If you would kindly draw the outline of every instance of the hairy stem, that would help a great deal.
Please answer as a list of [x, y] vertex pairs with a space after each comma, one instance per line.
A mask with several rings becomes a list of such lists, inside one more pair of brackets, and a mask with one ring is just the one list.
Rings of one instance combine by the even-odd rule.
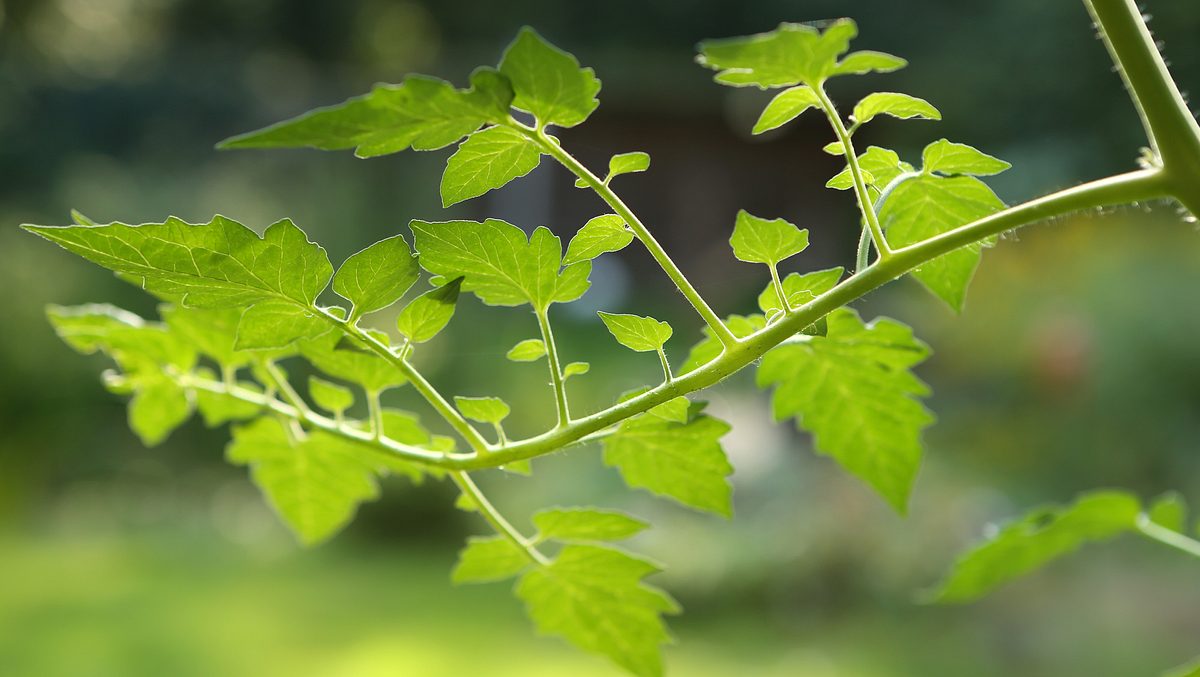
[[1143, 514], [1138, 517], [1137, 526], [1138, 532], [1150, 539], [1189, 554], [1200, 559], [1200, 541], [1191, 538], [1153, 522], [1147, 515]]
[[[893, 252], [886, 241], [865, 182], [851, 138], [834, 104], [822, 87], [818, 86], [814, 88], [823, 109], [842, 147], [853, 182], [859, 207], [876, 249], [881, 259], [887, 259]], [[860, 262], [862, 258], [862, 248], [860, 244]]]
[[724, 324], [665, 251], [642, 222], [608, 185], [562, 148], [558, 141], [540, 130], [529, 127], [514, 120], [508, 124], [536, 143], [545, 153], [550, 155], [598, 194], [628, 225], [656, 261], [725, 347], [736, 345], [738, 340]]
[[506, 538], [515, 545], [534, 563], [540, 566], [545, 566], [551, 563], [529, 540], [524, 537], [499, 513], [469, 476], [466, 472], [451, 472], [450, 476], [452, 480], [464, 494], [468, 496], [484, 518], [498, 534]]
[[791, 307], [784, 290], [778, 271], [776, 264], [770, 264], [769, 267], [772, 281], [772, 285], [779, 300], [780, 307], [786, 311], [790, 311]]
[[564, 381], [556, 344], [548, 318], [548, 310], [535, 310], [541, 334], [547, 353], [547, 360], [551, 375], [551, 381], [555, 395], [557, 418], [557, 427], [564, 427], [570, 424], [570, 416]]
[[673, 377], [670, 365], [664, 350], [660, 347], [657, 351], [664, 373], [664, 380], [667, 384], [671, 382]]

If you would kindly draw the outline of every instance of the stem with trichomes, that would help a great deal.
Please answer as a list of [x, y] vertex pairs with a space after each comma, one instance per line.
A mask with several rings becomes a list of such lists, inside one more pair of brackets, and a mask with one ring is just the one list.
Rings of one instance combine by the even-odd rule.
[[555, 396], [558, 427], [564, 427], [570, 424], [570, 416], [563, 375], [554, 336], [548, 318], [548, 309], [536, 309], [535, 313], [537, 317], [542, 338], [547, 354], [547, 359], [551, 377], [551, 381]]

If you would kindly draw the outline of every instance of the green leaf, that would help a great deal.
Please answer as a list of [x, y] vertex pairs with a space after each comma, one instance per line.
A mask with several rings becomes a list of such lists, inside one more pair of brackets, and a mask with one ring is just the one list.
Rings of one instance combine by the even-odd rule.
[[811, 87], [803, 85], [784, 90], [775, 96], [765, 108], [752, 129], [752, 134], [760, 134], [776, 129], [793, 120], [811, 108], [819, 108], [821, 104], [818, 95]]
[[451, 575], [452, 583], [480, 583], [498, 581], [516, 576], [531, 564], [529, 557], [518, 547], [508, 539], [500, 536], [470, 537], [465, 547], [460, 551], [457, 563]]
[[[803, 274], [791, 273], [782, 280], [782, 285], [790, 306], [795, 308], [808, 302], [833, 288], [844, 274], [844, 268], [837, 267]], [[768, 285], [758, 297], [758, 304], [761, 310], [769, 316], [784, 310], [773, 285]]]
[[187, 392], [172, 379], [166, 371], [188, 372], [195, 366], [197, 357], [194, 350], [160, 324], [146, 322], [136, 315], [109, 305], [84, 305], [71, 308], [56, 306], [47, 307], [47, 315], [57, 334], [76, 351], [87, 355], [101, 351], [113, 359], [122, 369], [122, 393], [132, 394], [128, 409], [128, 424], [146, 446], [153, 446], [161, 442], [176, 428], [190, 418], [192, 405]]
[[501, 398], [491, 397], [467, 397], [455, 396], [454, 400], [457, 407], [466, 418], [486, 423], [498, 424], [510, 414], [510, 407]]
[[333, 279], [333, 290], [353, 304], [350, 315], [351, 320], [387, 307], [396, 302], [416, 281], [419, 275], [419, 266], [408, 245], [402, 236], [397, 235], [375, 243], [348, 258], [338, 270]]
[[392, 362], [377, 354], [349, 348], [338, 348], [338, 336], [331, 334], [314, 341], [300, 343], [302, 355], [319, 370], [331, 376], [361, 385], [365, 391], [378, 393], [387, 389], [404, 385], [408, 380], [402, 371]]
[[[260, 405], [228, 395], [201, 389], [196, 389], [192, 393], [197, 409], [208, 427], [216, 427], [231, 421], [239, 421], [255, 418], [261, 414], [263, 409]], [[251, 392], [262, 393], [261, 389], [257, 384], [249, 382], [239, 382], [238, 386]]]
[[471, 75], [471, 89], [459, 90], [447, 82], [426, 76], [410, 76], [399, 85], [379, 85], [369, 94], [349, 100], [339, 105], [319, 109], [269, 127], [225, 140], [218, 145], [221, 149], [310, 147], [326, 150], [356, 149], [358, 157], [370, 157], [399, 152], [411, 147], [415, 150], [433, 150], [452, 144], [489, 122], [496, 123], [506, 121], [513, 96], [511, 84], [494, 69], [480, 68]]
[[315, 338], [331, 332], [334, 328], [326, 318], [318, 312], [290, 301], [272, 299], [256, 303], [244, 312], [239, 323], [234, 346], [236, 350], [266, 350], [284, 348], [299, 340]]
[[623, 174], [632, 173], [643, 172], [649, 169], [651, 161], [650, 154], [639, 151], [635, 151], [613, 155], [610, 159], [608, 174], [605, 181], [610, 181], [615, 177]]
[[[898, 248], [917, 243], [994, 213], [1004, 208], [1004, 204], [987, 185], [975, 178], [967, 176], [943, 177], [924, 175], [900, 183], [880, 207], [879, 215], [890, 245]], [[967, 287], [980, 261], [982, 247], [989, 243], [984, 242], [957, 249], [920, 266], [912, 275], [926, 287], [957, 311], [961, 310]]]
[[512, 361], [519, 362], [528, 362], [535, 361], [546, 355], [546, 347], [544, 341], [540, 339], [526, 339], [518, 343], [506, 353], [506, 358]]
[[233, 464], [250, 466], [253, 481], [262, 491], [271, 505], [302, 543], [311, 546], [326, 540], [352, 520], [359, 503], [378, 498], [375, 468], [360, 455], [361, 447], [321, 431], [312, 431], [302, 440], [295, 439], [277, 419], [265, 417], [233, 429], [233, 438], [226, 450], [227, 459]]
[[1011, 164], [980, 151], [968, 145], [950, 142], [944, 138], [928, 144], [923, 151], [923, 171], [927, 173], [937, 172], [948, 175], [961, 174], [980, 176], [998, 174], [1010, 168]]
[[837, 156], [845, 156], [845, 147], [839, 140], [834, 142], [831, 142], [822, 147], [822, 151], [830, 155]]
[[829, 77], [840, 74], [836, 58], [848, 49], [849, 41], [857, 35], [857, 26], [850, 19], [841, 19], [831, 23], [822, 33], [812, 26], [803, 24], [783, 23], [774, 31], [749, 36], [701, 42], [698, 63], [720, 72], [714, 77], [718, 83], [735, 86], [757, 86], [764, 89], [802, 84], [817, 87]]
[[214, 360], [222, 366], [235, 369], [247, 365], [262, 353], [242, 351], [235, 349], [237, 329], [244, 311], [239, 308], [214, 308], [210, 309], [184, 308], [179, 306], [163, 305], [160, 309], [160, 313], [173, 334], [179, 337], [200, 352]]
[[878, 72], [883, 73], [896, 71], [906, 66], [908, 62], [902, 58], [881, 52], [865, 50], [850, 53], [837, 63], [831, 75], [864, 74], [870, 72]]
[[910, 164], [901, 161], [897, 153], [891, 150], [876, 146], [870, 146], [858, 157], [860, 168], [869, 173], [872, 179], [869, 183], [874, 185], [881, 190], [902, 173], [914, 171]]
[[587, 374], [590, 370], [590, 363], [577, 361], [569, 363], [564, 367], [562, 375], [564, 380], [565, 380], [573, 376]]
[[554, 508], [540, 511], [533, 516], [532, 520], [539, 533], [537, 537], [541, 540], [578, 541], [610, 541], [621, 540], [631, 537], [649, 527], [648, 523], [621, 512], [588, 508]]
[[759, 387], [775, 386], [772, 409], [777, 420], [795, 416], [799, 426], [813, 434], [816, 452], [833, 457], [849, 472], [870, 485], [899, 512], [903, 513], [921, 457], [920, 433], [934, 418], [917, 399], [928, 395], [929, 389], [908, 370], [928, 357], [928, 347], [914, 338], [909, 328], [886, 317], [864, 325], [854, 311], [843, 307], [827, 316], [827, 334], [780, 345], [763, 356], [757, 375]]
[[[826, 183], [826, 187], [841, 190], [848, 190], [854, 187], [853, 176], [848, 167], [841, 172], [833, 177]], [[872, 173], [860, 167], [860, 172], [865, 184], [870, 185], [875, 184], [876, 180]]]
[[603, 253], [619, 251], [629, 244], [634, 238], [633, 232], [627, 228], [623, 218], [614, 214], [607, 214], [592, 218], [582, 227], [570, 241], [563, 263], [567, 265], [595, 258]]
[[454, 314], [463, 279], [459, 276], [441, 286], [427, 292], [410, 301], [399, 314], [397, 320], [398, 331], [413, 343], [423, 343], [432, 339], [444, 329]]
[[856, 104], [853, 110], [853, 118], [857, 125], [865, 124], [880, 114], [884, 114], [901, 119], [908, 119], [917, 118], [922, 119], [941, 120], [941, 113], [928, 102], [922, 99], [905, 94], [890, 92], [877, 92], [868, 95]]
[[325, 410], [340, 413], [348, 409], [353, 405], [355, 399], [353, 393], [350, 389], [310, 375], [308, 382], [309, 392], [315, 404]]
[[411, 222], [422, 266], [431, 273], [452, 277], [464, 276], [462, 290], [472, 292], [488, 305], [515, 306], [530, 302], [536, 310], [545, 310], [552, 303], [574, 301], [589, 288], [590, 261], [569, 265], [560, 271], [562, 251], [560, 239], [544, 227], [537, 228], [528, 240], [520, 228], [499, 219], [489, 219], [483, 222], [467, 221], [429, 222], [415, 220]]
[[1200, 677], [1200, 657], [1184, 665], [1180, 666], [1163, 675], [1162, 677]]
[[998, 530], [994, 535], [959, 558], [945, 579], [929, 596], [930, 601], [944, 603], [969, 602], [982, 597], [998, 586], [1033, 571], [1058, 558], [1071, 553], [1087, 543], [1107, 540], [1135, 528], [1140, 509], [1138, 499], [1124, 492], [1100, 491], [1083, 495], [1072, 505], [1064, 507], [1045, 507], [1032, 511], [1022, 518]]
[[1170, 530], [1180, 533], [1185, 533], [1187, 529], [1187, 507], [1185, 499], [1177, 492], [1172, 491], [1161, 495], [1155, 499], [1147, 510], [1147, 514], [1151, 522]]
[[808, 230], [799, 228], [793, 224], [781, 218], [769, 220], [754, 216], [744, 210], [739, 210], [733, 234], [730, 241], [735, 257], [742, 261], [774, 266], [780, 262], [803, 251], [809, 244]]
[[513, 180], [527, 174], [539, 165], [541, 152], [537, 145], [517, 131], [508, 127], [494, 126], [471, 134], [450, 157], [443, 175], [440, 188], [443, 207], [447, 207], [501, 187]]
[[547, 42], [532, 28], [524, 27], [504, 53], [499, 68], [501, 73], [509, 78], [516, 94], [511, 106], [534, 115], [539, 126], [554, 125], [562, 127], [573, 127], [584, 121], [595, 110], [599, 103], [596, 97], [601, 85], [591, 68], [580, 68], [577, 59]]
[[613, 548], [591, 545], [566, 545], [549, 565], [531, 570], [523, 576], [516, 588], [516, 595], [525, 602], [528, 613], [541, 634], [561, 636], [584, 650], [606, 656], [623, 668], [640, 677], [659, 677], [663, 673], [659, 646], [672, 640], [660, 615], [679, 612], [678, 604], [665, 593], [643, 582], [643, 578], [660, 570], [656, 565]]
[[317, 296], [328, 284], [333, 271], [324, 249], [308, 240], [305, 234], [289, 220], [282, 220], [269, 227], [262, 238], [241, 224], [217, 215], [209, 224], [189, 224], [173, 217], [164, 223], [135, 226], [117, 223], [100, 226], [73, 226], [57, 227], [26, 225], [22, 227], [130, 280], [140, 282], [145, 289], [160, 296], [181, 301], [184, 306], [227, 308], [247, 305], [267, 299], [288, 300], [303, 306], [312, 306]]
[[[705, 326], [703, 330], [704, 338], [692, 348], [686, 361], [679, 369], [679, 374], [685, 374], [715, 359], [721, 355], [724, 349], [722, 342]], [[762, 315], [754, 314], [749, 316], [731, 315], [725, 319], [725, 324], [736, 337], [743, 338], [766, 326], [766, 318]]]
[[668, 323], [656, 320], [652, 318], [626, 314], [615, 314], [599, 311], [598, 314], [610, 332], [621, 344], [630, 349], [639, 352], [659, 351], [672, 334], [672, 328]]
[[718, 440], [730, 430], [729, 424], [708, 416], [700, 416], [686, 423], [672, 422], [660, 416], [643, 416], [623, 422], [616, 432], [602, 440], [604, 463], [619, 470], [626, 484], [674, 499], [684, 505], [729, 517], [732, 513], [731, 488], [727, 478], [733, 471]]

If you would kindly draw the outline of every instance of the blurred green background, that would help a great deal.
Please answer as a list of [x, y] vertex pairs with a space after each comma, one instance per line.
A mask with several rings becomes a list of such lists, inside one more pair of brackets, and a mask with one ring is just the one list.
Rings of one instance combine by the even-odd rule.
[[[500, 216], [526, 227], [546, 224], [565, 237], [604, 206], [549, 162], [520, 182], [448, 211], [438, 207], [437, 183], [446, 152], [403, 154], [369, 161], [309, 151], [216, 153], [213, 142], [419, 71], [462, 82], [473, 65], [493, 64], [519, 25], [530, 24], [595, 68], [604, 83], [599, 112], [562, 140], [595, 167], [614, 151], [649, 150], [654, 167], [618, 186], [721, 313], [746, 312], [766, 280], [759, 267], [734, 262], [725, 243], [738, 207], [811, 228], [814, 245], [792, 265], [809, 270], [852, 262], [856, 222], [850, 197], [821, 187], [840, 164], [818, 150], [831, 136], [816, 115], [760, 139], [746, 133], [768, 95], [719, 87], [691, 61], [695, 41], [850, 14], [860, 22], [859, 47], [895, 52], [912, 61], [904, 72], [836, 82], [832, 92], [846, 107], [871, 88], [909, 92], [935, 102], [947, 118], [940, 123], [881, 121], [860, 134], [912, 158], [926, 142], [945, 135], [1010, 160], [1015, 168], [992, 183], [1009, 202], [1131, 167], [1144, 138], [1081, 3], [1014, 0], [1002, 3], [769, 0], [746, 3], [343, 0], [0, 0], [0, 286], [5, 294], [0, 359], [0, 676], [302, 675], [613, 675], [616, 670], [555, 640], [536, 639], [504, 585], [453, 589], [446, 576], [464, 537], [485, 527], [451, 508], [451, 489], [394, 482], [337, 540], [315, 551], [300, 550], [266, 508], [244, 473], [221, 462], [226, 432], [191, 422], [158, 449], [143, 449], [124, 425], [123, 403], [100, 387], [102, 360], [77, 357], [54, 337], [42, 315], [45, 304], [109, 301], [152, 315], [153, 301], [104, 272], [15, 229], [21, 222], [64, 223], [72, 206], [101, 221], [203, 220], [218, 212], [258, 228], [289, 216], [328, 248], [334, 262], [419, 218]], [[537, 506], [598, 504], [628, 509], [657, 525], [632, 545], [667, 564], [658, 580], [686, 606], [667, 657], [675, 675], [904, 676], [1153, 675], [1200, 652], [1200, 566], [1154, 544], [1123, 540], [1053, 566], [970, 607], [920, 607], [913, 600], [987, 524], [1092, 487], [1120, 486], [1148, 495], [1175, 488], [1200, 504], [1200, 314], [1200, 239], [1169, 205], [1078, 216], [1021, 231], [988, 253], [961, 318], [905, 280], [871, 296], [859, 308], [909, 321], [936, 352], [919, 373], [932, 384], [939, 422], [926, 436], [929, 452], [906, 520], [810, 449], [808, 438], [770, 420], [766, 400], [745, 373], [707, 394], [714, 412], [736, 424], [725, 444], [735, 464], [735, 521], [726, 522], [626, 491], [591, 449], [538, 461], [534, 479], [485, 474], [480, 479], [518, 523]], [[601, 258], [587, 297], [554, 313], [565, 360], [591, 360], [593, 372], [571, 383], [576, 410], [593, 410], [655, 377], [657, 361], [616, 347], [593, 313], [597, 309], [655, 315], [676, 325], [670, 356], [681, 362], [700, 325], [643, 251]], [[512, 434], [536, 433], [554, 411], [541, 367], [504, 362], [504, 350], [537, 330], [531, 315], [464, 302], [447, 336], [419, 358], [428, 376], [447, 394], [496, 394], [517, 404]], [[1200, 88], [1200, 3], [1158, 0], [1147, 7], [1183, 87]], [[411, 393], [394, 392], [392, 405], [421, 408]]]

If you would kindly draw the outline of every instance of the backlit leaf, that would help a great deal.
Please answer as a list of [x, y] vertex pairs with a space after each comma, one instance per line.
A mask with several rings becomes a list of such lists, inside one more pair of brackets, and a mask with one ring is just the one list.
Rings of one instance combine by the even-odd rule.
[[648, 352], [660, 350], [665, 343], [672, 335], [672, 328], [668, 323], [656, 320], [652, 318], [626, 314], [614, 314], [601, 311], [598, 314], [612, 335], [624, 346], [638, 352]]
[[455, 404], [465, 417], [479, 422], [498, 424], [510, 414], [510, 407], [501, 398], [491, 397], [468, 397], [454, 396]]
[[529, 362], [537, 360], [546, 355], [546, 347], [544, 341], [540, 339], [527, 339], [518, 343], [506, 353], [506, 358], [512, 361], [519, 362]]
[[865, 50], [852, 52], [846, 55], [835, 67], [832, 75], [863, 74], [870, 72], [892, 72], [908, 65], [905, 59], [881, 52]]
[[618, 511], [583, 508], [556, 508], [540, 511], [531, 518], [538, 531], [538, 538], [542, 540], [577, 541], [609, 541], [626, 539], [649, 527], [648, 523]]
[[516, 95], [511, 106], [532, 114], [540, 125], [555, 125], [563, 127], [572, 127], [584, 121], [598, 106], [597, 94], [601, 85], [591, 68], [581, 68], [575, 57], [550, 44], [531, 28], [525, 27], [504, 53], [499, 69], [511, 82]]
[[514, 129], [502, 126], [494, 126], [471, 134], [450, 157], [443, 175], [440, 189], [443, 206], [449, 206], [480, 195], [505, 185], [512, 180], [525, 175], [537, 167], [540, 161], [541, 152], [537, 145]]
[[853, 118], [857, 124], [864, 124], [880, 114], [884, 114], [901, 119], [919, 118], [924, 119], [941, 120], [941, 113], [927, 101], [907, 94], [890, 92], [877, 92], [868, 95], [856, 104], [853, 110]]
[[629, 244], [634, 238], [633, 232], [627, 228], [623, 219], [616, 214], [607, 214], [592, 218], [582, 227], [570, 241], [563, 262], [565, 266], [582, 261], [593, 259], [603, 253], [619, 251]]
[[816, 87], [829, 77], [838, 74], [837, 58], [848, 49], [849, 41], [857, 35], [857, 26], [850, 19], [840, 19], [830, 24], [821, 32], [807, 24], [783, 23], [775, 31], [742, 37], [705, 41], [700, 44], [699, 64], [719, 71], [714, 80], [722, 84], [737, 86], [753, 85], [764, 89], [769, 88], [805, 84]]
[[982, 152], [966, 144], [954, 143], [943, 138], [924, 147], [923, 156], [923, 171], [928, 173], [937, 172], [948, 175], [961, 174], [980, 176], [998, 174], [1012, 167], [1009, 163]]
[[451, 575], [451, 580], [455, 583], [479, 583], [503, 580], [515, 576], [531, 564], [529, 557], [511, 541], [501, 536], [470, 537], [465, 547], [460, 551], [457, 563]]
[[397, 330], [413, 343], [423, 343], [429, 341], [442, 331], [454, 315], [463, 279], [461, 275], [444, 284], [417, 297], [407, 304], [397, 317]]
[[754, 216], [744, 210], [740, 210], [737, 216], [733, 234], [730, 241], [734, 254], [741, 261], [766, 264], [773, 266], [786, 259], [803, 251], [809, 244], [808, 232], [781, 218], [769, 220]]
[[765, 108], [752, 129], [752, 134], [760, 134], [777, 128], [793, 120], [810, 108], [819, 108], [821, 104], [819, 98], [813, 89], [805, 84], [787, 89], [777, 94]]
[[419, 275], [419, 266], [408, 245], [402, 236], [397, 235], [375, 243], [348, 258], [338, 270], [333, 279], [333, 290], [353, 304], [350, 317], [355, 318], [380, 310], [396, 302], [416, 281]]
[[344, 387], [319, 378], [314, 376], [310, 376], [308, 382], [309, 393], [314, 403], [319, 407], [328, 411], [337, 412], [343, 412], [354, 404], [355, 399], [352, 391]]

